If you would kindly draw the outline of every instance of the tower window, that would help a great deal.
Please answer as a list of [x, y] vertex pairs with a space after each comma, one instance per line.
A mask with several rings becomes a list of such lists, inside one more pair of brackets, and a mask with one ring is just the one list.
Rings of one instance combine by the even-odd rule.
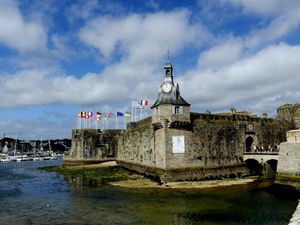
[[182, 106], [172, 106], [172, 114], [183, 114], [183, 110]]

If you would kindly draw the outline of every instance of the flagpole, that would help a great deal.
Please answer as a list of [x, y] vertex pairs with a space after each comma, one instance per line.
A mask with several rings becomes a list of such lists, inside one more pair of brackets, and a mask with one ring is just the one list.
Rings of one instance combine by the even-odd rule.
[[116, 113], [117, 120], [116, 118], [117, 122], [117, 129], [119, 129], [119, 118], [117, 114]]
[[[132, 116], [133, 114], [134, 115], [133, 109], [134, 111], [133, 104], [133, 100], [132, 102], [132, 111], [131, 109]], [[133, 119], [133, 116], [131, 117], [131, 121], [133, 121], [134, 117]]]
[[115, 129], [117, 129], [117, 112], [115, 110], [116, 115], [115, 113]]
[[126, 123], [125, 119], [126, 117], [124, 112], [124, 131], [126, 128]]
[[79, 129], [79, 113], [77, 116], [77, 129]]

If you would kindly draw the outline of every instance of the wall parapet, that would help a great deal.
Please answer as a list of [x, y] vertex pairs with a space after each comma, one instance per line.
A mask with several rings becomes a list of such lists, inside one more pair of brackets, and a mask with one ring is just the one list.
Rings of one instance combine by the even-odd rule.
[[191, 112], [191, 120], [193, 121], [197, 119], [208, 120], [212, 120], [212, 121], [216, 120], [233, 121], [237, 121], [256, 122], [262, 122], [269, 123], [273, 122], [274, 119], [270, 118], [266, 118], [258, 117], [250, 115], [231, 114], [221, 114], [203, 113], [199, 113]]

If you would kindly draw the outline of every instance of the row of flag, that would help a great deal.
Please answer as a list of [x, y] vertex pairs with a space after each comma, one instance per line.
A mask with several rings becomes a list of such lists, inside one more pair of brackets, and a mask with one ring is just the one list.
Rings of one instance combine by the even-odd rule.
[[[94, 112], [86, 111], [80, 111], [82, 112], [78, 113], [78, 118], [87, 119], [93, 119], [100, 120], [102, 119], [102, 115], [104, 115], [100, 112], [96, 112], [95, 117], [93, 113]], [[124, 112], [126, 113], [120, 112], [116, 112], [115, 116], [116, 115], [118, 117], [123, 117], [123, 116], [127, 117], [131, 117], [133, 115], [129, 112]], [[115, 114], [111, 112], [107, 112], [105, 115], [107, 116], [103, 118], [104, 120], [110, 117], [113, 117], [114, 115]]]
[[[94, 116], [93, 112], [89, 111], [80, 111], [82, 112], [78, 113], [78, 118], [91, 119], [96, 118], [94, 119], [101, 120], [102, 116], [102, 113], [100, 112], [96, 112], [95, 117]], [[133, 105], [134, 103], [136, 108], [136, 106], [147, 107], [148, 105], [148, 100], [142, 100], [139, 102], [134, 102], [133, 100]], [[124, 112], [126, 113], [120, 112], [116, 112], [116, 116], [119, 117], [125, 116], [126, 117], [131, 117], [132, 115], [132, 113], [130, 112]], [[113, 115], [115, 114], [111, 112], [107, 112], [106, 115], [107, 118], [115, 116]]]
[[[83, 111], [79, 112], [77, 116], [77, 129], [85, 128], [89, 128], [94, 124], [97, 130], [99, 125], [101, 130], [102, 125], [103, 127], [104, 125], [103, 129], [108, 129], [109, 123], [111, 126], [111, 121], [113, 121], [115, 117], [116, 129], [120, 129], [120, 121], [122, 124], [122, 119], [123, 121], [123, 128], [126, 129], [126, 122], [129, 117], [131, 121], [137, 121], [137, 110], [139, 110], [140, 114], [139, 118], [142, 119], [143, 117], [143, 109], [148, 106], [148, 100], [142, 100], [140, 101], [132, 101], [132, 111], [130, 112], [120, 112], [118, 111], [114, 113], [112, 112], [107, 112], [102, 114], [101, 112]], [[100, 122], [103, 121], [103, 123]]]

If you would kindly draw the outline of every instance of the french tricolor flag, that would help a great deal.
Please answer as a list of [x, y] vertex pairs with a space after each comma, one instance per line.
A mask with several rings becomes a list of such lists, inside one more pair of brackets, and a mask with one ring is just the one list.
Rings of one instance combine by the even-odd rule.
[[141, 100], [141, 106], [148, 106], [148, 100]]

